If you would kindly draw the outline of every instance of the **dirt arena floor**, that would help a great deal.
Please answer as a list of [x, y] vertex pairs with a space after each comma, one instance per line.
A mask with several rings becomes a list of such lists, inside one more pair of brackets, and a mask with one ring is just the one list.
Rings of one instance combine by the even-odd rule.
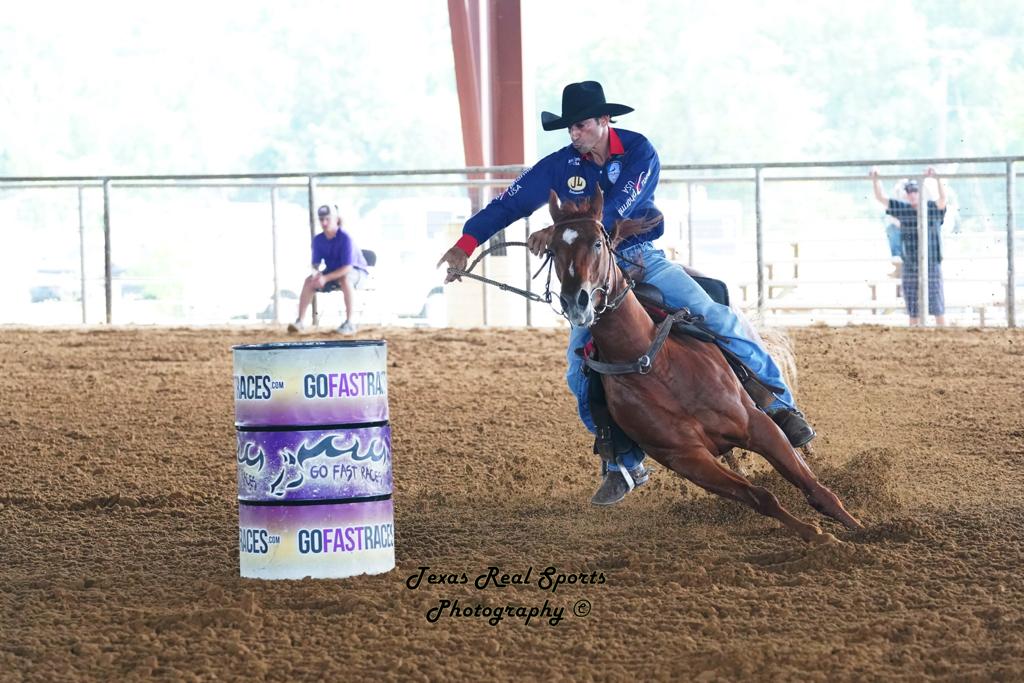
[[[341, 580], [265, 582], [239, 579], [230, 345], [284, 338], [277, 332], [248, 330], [130, 329], [0, 330], [0, 681], [242, 680], [680, 680], [697, 681], [1024, 680], [1024, 373], [1021, 369], [1024, 334], [1004, 330], [794, 329], [802, 405], [820, 433], [812, 466], [867, 525], [855, 534], [818, 518], [842, 543], [809, 548], [769, 519], [707, 495], [659, 466], [651, 483], [611, 510], [590, 508], [598, 464], [563, 381], [565, 331], [451, 331], [363, 330], [363, 336], [387, 338], [393, 430], [397, 569], [389, 574]], [[551, 617], [506, 617], [495, 626], [476, 616], [426, 618], [444, 599], [466, 606], [548, 606]], [[492, 565], [509, 574], [530, 574], [530, 584], [479, 590], [472, 583]], [[817, 516], [777, 475], [757, 477], [805, 520]], [[540, 579], [547, 568], [604, 579], [543, 591]], [[421, 566], [436, 574], [468, 575], [469, 584], [407, 586]]]

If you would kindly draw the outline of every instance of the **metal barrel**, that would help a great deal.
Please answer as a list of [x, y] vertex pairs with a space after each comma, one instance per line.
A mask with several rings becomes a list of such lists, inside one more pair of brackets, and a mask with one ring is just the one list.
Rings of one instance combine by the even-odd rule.
[[242, 577], [268, 579], [336, 578], [387, 572], [395, 567], [392, 486], [392, 459], [387, 388], [386, 342], [382, 340], [254, 344], [233, 347], [237, 477], [238, 481], [240, 573]]

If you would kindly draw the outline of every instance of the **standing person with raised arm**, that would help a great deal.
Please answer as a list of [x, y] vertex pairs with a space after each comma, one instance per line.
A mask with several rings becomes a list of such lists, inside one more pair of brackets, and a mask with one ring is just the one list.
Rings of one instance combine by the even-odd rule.
[[[875, 199], [886, 207], [885, 212], [899, 221], [903, 264], [902, 269], [903, 296], [907, 309], [911, 326], [920, 326], [923, 314], [918, 310], [918, 220], [921, 189], [915, 179], [908, 180], [904, 185], [907, 201], [888, 198], [882, 188], [877, 168], [872, 168], [869, 175], [872, 181]], [[928, 167], [925, 176], [936, 179], [937, 191], [937, 201], [927, 201], [928, 243], [928, 312], [935, 317], [937, 326], [945, 326], [945, 311], [944, 288], [941, 267], [942, 258], [940, 229], [946, 212], [946, 198], [944, 186], [934, 168]]]

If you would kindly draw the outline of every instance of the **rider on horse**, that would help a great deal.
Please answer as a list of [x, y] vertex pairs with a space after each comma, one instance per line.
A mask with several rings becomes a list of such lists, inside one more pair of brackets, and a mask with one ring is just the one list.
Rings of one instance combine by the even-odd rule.
[[[547, 202], [552, 189], [563, 200], [575, 201], [593, 196], [599, 186], [605, 197], [603, 223], [609, 230], [620, 219], [652, 219], [653, 228], [628, 238], [619, 247], [619, 265], [643, 282], [660, 288], [667, 306], [685, 308], [701, 316], [712, 331], [729, 342], [728, 347], [767, 385], [784, 389], [766, 410], [795, 448], [809, 443], [816, 435], [797, 407], [776, 363], [749, 330], [749, 326], [730, 307], [715, 302], [684, 268], [667, 260], [663, 252], [650, 243], [664, 234], [664, 223], [653, 201], [661, 167], [656, 150], [642, 134], [610, 127], [611, 117], [634, 111], [628, 106], [606, 102], [602, 86], [593, 80], [568, 85], [563, 89], [561, 117], [545, 111], [541, 117], [543, 130], [569, 129], [571, 144], [547, 156], [521, 174], [504, 192], [466, 222], [461, 239], [441, 257], [454, 270], [465, 271], [469, 255], [482, 243], [517, 220], [525, 218]], [[642, 465], [645, 454], [616, 428], [613, 444], [610, 431], [596, 427], [590, 405], [589, 375], [585, 372], [583, 359], [576, 351], [590, 340], [589, 329], [573, 326], [569, 337], [567, 382], [577, 399], [580, 417], [590, 431], [598, 435], [595, 452], [604, 453], [611, 445], [616, 459], [630, 472], [630, 483], [618, 468], [603, 466], [603, 481], [591, 501], [598, 506], [618, 503], [634, 487], [646, 483], [650, 472]], [[446, 283], [458, 278], [457, 274], [449, 274]], [[570, 239], [571, 230], [563, 238]]]

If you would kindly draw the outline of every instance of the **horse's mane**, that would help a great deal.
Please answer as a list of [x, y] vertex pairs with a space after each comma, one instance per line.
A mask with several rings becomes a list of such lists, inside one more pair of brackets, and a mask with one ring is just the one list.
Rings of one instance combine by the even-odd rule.
[[[559, 204], [556, 193], [552, 190], [549, 206], [552, 219], [557, 223], [562, 221], [576, 218], [591, 217], [598, 221], [602, 219], [604, 200], [603, 191], [598, 187], [595, 196], [578, 200], [563, 200]], [[662, 214], [658, 213], [649, 217], [640, 219], [618, 219], [613, 226], [604, 226], [610, 235], [614, 244], [632, 236], [646, 232], [660, 223], [662, 219]]]

